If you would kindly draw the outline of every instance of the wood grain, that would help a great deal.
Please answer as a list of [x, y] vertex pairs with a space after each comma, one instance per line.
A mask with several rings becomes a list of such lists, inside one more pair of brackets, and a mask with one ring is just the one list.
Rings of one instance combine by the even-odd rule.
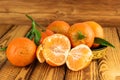
[[[0, 25], [0, 38], [4, 36], [7, 31], [8, 33], [9, 29], [13, 26], [9, 25]], [[4, 60], [5, 54], [5, 52], [0, 51], [0, 69], [3, 61], [4, 63], [6, 60], [5, 58]], [[4, 47], [5, 43], [2, 43], [0, 46], [0, 47]], [[2, 54], [2, 55], [1, 56], [1, 54]]]
[[120, 27], [117, 27], [117, 31], [119, 39], [120, 42]]
[[98, 65], [97, 61], [92, 61], [90, 65], [86, 68], [80, 71], [74, 72], [76, 71], [72, 71], [68, 69], [67, 69], [65, 77], [65, 80], [99, 80], [98, 71]]
[[62, 1], [54, 0], [45, 0], [47, 1], [41, 0], [21, 0], [11, 0], [13, 1], [7, 0], [1, 0], [0, 3], [0, 17], [2, 20], [1, 19], [0, 23], [13, 24], [30, 24], [29, 20], [25, 17], [25, 14], [29, 14], [34, 17], [33, 18], [39, 22], [44, 25], [48, 25], [51, 22], [55, 20], [64, 20], [72, 24], [76, 22], [80, 22], [89, 20], [93, 20], [99, 22], [101, 24], [108, 24], [112, 23], [113, 24], [120, 23], [120, 16], [119, 18], [120, 12], [120, 4], [119, 0], [99, 0], [100, 1], [92, 0], [72, 0], [60, 0]]
[[16, 80], [29, 80], [31, 74], [35, 66], [36, 62], [36, 59], [33, 63], [27, 66], [23, 67], [19, 73], [17, 75], [15, 79]]
[[119, 55], [120, 51], [120, 49], [119, 51], [120, 45], [118, 35], [115, 27], [110, 28], [107, 27], [103, 29], [105, 30], [104, 33], [105, 31], [105, 36], [106, 40], [107, 40], [116, 46], [114, 47], [116, 48], [110, 48], [110, 46], [106, 52], [106, 55], [103, 59], [99, 60], [99, 72], [100, 80], [120, 80], [120, 66], [119, 68], [120, 64], [120, 56], [119, 58], [120, 54]]
[[64, 65], [59, 67], [52, 67], [45, 63], [41, 64], [38, 62], [37, 63], [37, 64], [33, 72], [30, 77], [30, 80], [64, 80], [65, 70], [65, 66]]
[[4, 34], [8, 32], [12, 26], [13, 25], [7, 25], [3, 24], [5, 25], [0, 25], [0, 39], [3, 35], [4, 37]]

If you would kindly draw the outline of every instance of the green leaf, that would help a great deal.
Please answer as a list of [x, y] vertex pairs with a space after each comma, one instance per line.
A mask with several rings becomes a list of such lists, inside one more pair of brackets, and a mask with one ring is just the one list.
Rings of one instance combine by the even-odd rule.
[[34, 21], [32, 21], [32, 33], [33, 33], [35, 37], [34, 36], [34, 41], [36, 45], [39, 45], [39, 41], [41, 37], [41, 36], [40, 32], [34, 27], [36, 26]]
[[26, 37], [32, 40], [34, 36], [33, 32], [31, 31], [34, 29], [32, 29], [26, 34], [25, 38]]
[[33, 34], [35, 33], [30, 33], [32, 34], [28, 37], [31, 41], [33, 39], [35, 35]]
[[41, 35], [39, 31], [37, 30], [35, 30], [35, 35], [34, 42], [37, 44], [35, 45], [39, 45], [39, 42], [41, 38]]
[[78, 39], [80, 40], [85, 38], [85, 37], [79, 30], [78, 35]]
[[25, 37], [29, 38], [31, 41], [34, 37], [34, 30], [32, 26], [32, 29], [27, 33]]
[[30, 34], [31, 36], [31, 31], [29, 31], [26, 35], [25, 37], [29, 38]]
[[32, 17], [27, 14], [25, 15], [33, 22], [34, 21], [36, 23], [34, 24], [38, 26], [44, 31], [47, 29], [40, 24], [35, 21]]
[[1, 46], [0, 51], [6, 51], [7, 47], [2, 47]]
[[114, 48], [116, 47], [107, 41], [101, 38], [96, 37], [94, 40], [94, 44], [95, 43], [105, 46], [109, 46]]
[[26, 15], [32, 22], [32, 30], [31, 28], [30, 32], [27, 33], [26, 37], [30, 39], [33, 39], [34, 37], [34, 41], [36, 45], [39, 45], [39, 42], [41, 38], [41, 33], [36, 29], [36, 25], [37, 25], [35, 21], [36, 20], [33, 20], [31, 16], [27, 15]]

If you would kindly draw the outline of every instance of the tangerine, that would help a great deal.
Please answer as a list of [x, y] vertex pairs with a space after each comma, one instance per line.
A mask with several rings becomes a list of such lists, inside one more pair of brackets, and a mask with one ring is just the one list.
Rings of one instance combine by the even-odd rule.
[[47, 29], [43, 32], [41, 32], [41, 36], [40, 43], [42, 43], [45, 38], [54, 34], [54, 32], [48, 29]]
[[[85, 21], [87, 22], [83, 22], [89, 25], [92, 29], [95, 35], [95, 37], [102, 38], [104, 38], [104, 32], [102, 26], [97, 23], [94, 21]], [[98, 47], [100, 45], [95, 43], [91, 46], [94, 48]]]
[[52, 22], [52, 23], [48, 25], [47, 29], [49, 29], [54, 32], [56, 33], [60, 33], [61, 34], [67, 35], [67, 33], [70, 27], [68, 23], [64, 21], [56, 21]]
[[72, 46], [73, 47], [74, 47], [80, 44], [85, 44], [89, 46], [90, 47], [91, 47], [94, 41], [94, 33], [90, 26], [84, 23], [76, 23], [72, 25], [68, 31], [68, 36], [71, 42]]
[[22, 38], [24, 37], [20, 38], [17, 38], [12, 40], [8, 45], [6, 53], [8, 59], [13, 65], [18, 66], [24, 66], [28, 65], [32, 63], [36, 57], [35, 53], [36, 49], [36, 46], [34, 42], [27, 38]]

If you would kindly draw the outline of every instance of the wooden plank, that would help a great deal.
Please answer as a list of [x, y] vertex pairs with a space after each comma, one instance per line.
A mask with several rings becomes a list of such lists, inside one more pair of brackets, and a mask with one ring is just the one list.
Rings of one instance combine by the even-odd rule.
[[45, 63], [41, 64], [38, 62], [37, 63], [37, 64], [33, 72], [30, 77], [30, 80], [64, 80], [65, 70], [65, 66], [64, 65], [59, 67], [52, 67]]
[[[0, 56], [2, 56], [2, 60], [0, 60], [0, 68], [1, 66], [0, 71], [0, 80], [14, 80], [15, 79], [17, 75], [19, 75], [20, 70], [22, 69], [24, 72], [23, 68], [25, 67], [22, 68], [14, 66], [13, 65], [8, 62], [10, 61], [6, 61], [7, 59], [5, 53], [6, 52], [0, 52]], [[15, 26], [11, 28], [11, 30], [6, 33], [0, 40], [0, 45], [7, 45], [9, 42], [10, 41], [14, 38], [18, 37], [22, 37], [23, 36], [27, 33], [30, 28], [30, 26], [22, 25], [20, 26]], [[29, 65], [28, 68], [30, 68]], [[23, 77], [22, 79], [24, 79]]]
[[29, 80], [31, 74], [35, 66], [36, 60], [31, 64], [31, 65], [23, 67], [21, 70], [16, 76], [15, 80]]
[[[12, 26], [13, 25], [0, 25], [0, 38], [6, 34], [4, 33], [7, 33]], [[5, 61], [4, 56], [5, 58], [4, 52], [0, 52], [1, 53], [0, 56], [0, 68], [1, 66], [1, 61], [5, 62], [3, 61]], [[4, 43], [0, 45], [0, 47], [4, 47]], [[2, 54], [2, 55], [1, 56], [1, 54]]]
[[102, 24], [117, 23], [119, 23], [120, 21], [120, 16], [119, 18], [120, 12], [120, 4], [119, 0], [100, 0], [101, 1], [91, 0], [92, 1], [87, 0], [83, 1], [85, 0], [79, 1], [81, 0], [63, 0], [59, 1], [53, 0], [45, 0], [47, 1], [39, 0], [34, 0], [36, 1], [30, 0], [25, 0], [27, 1], [21, 0], [18, 1], [14, 0], [11, 1], [7, 0], [1, 0], [0, 3], [0, 18], [3, 20], [0, 23], [13, 24], [30, 24], [29, 20], [23, 15], [25, 14], [29, 14], [33, 16], [35, 20], [36, 20], [44, 25], [46, 25], [51, 22], [55, 20], [64, 20], [70, 23], [71, 24], [76, 23], [74, 22], [79, 22], [83, 21], [92, 20], [96, 21]]
[[86, 68], [80, 71], [75, 71], [77, 72], [74, 71], [70, 71], [72, 70], [67, 69], [65, 77], [65, 80], [99, 80], [98, 73], [98, 65], [97, 61], [92, 61], [90, 65]]
[[120, 41], [120, 27], [117, 27], [117, 31], [119, 39]]
[[113, 48], [109, 47], [106, 52], [106, 56], [102, 59], [99, 61], [99, 69], [98, 67], [99, 71], [100, 80], [120, 80], [120, 57], [118, 56], [120, 56], [119, 52], [120, 54], [120, 49], [119, 51], [120, 45], [118, 35], [115, 27], [110, 28], [112, 27], [106, 27], [104, 32], [105, 32], [105, 36], [106, 40], [107, 40], [115, 45], [115, 48]]
[[0, 27], [0, 38], [8, 31], [9, 31], [12, 26], [13, 25], [9, 25], [1, 24]]

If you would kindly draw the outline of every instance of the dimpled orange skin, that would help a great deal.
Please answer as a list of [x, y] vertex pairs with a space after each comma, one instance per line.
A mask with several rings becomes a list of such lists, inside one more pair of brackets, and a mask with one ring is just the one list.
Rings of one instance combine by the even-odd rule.
[[68, 23], [64, 21], [54, 21], [48, 25], [47, 29], [49, 29], [54, 32], [57, 33], [58, 33], [62, 34], [67, 35], [67, 33], [70, 27]]
[[[92, 29], [95, 35], [95, 37], [104, 38], [104, 32], [102, 27], [100, 26], [102, 25], [100, 25], [94, 21], [88, 21], [84, 22], [84, 23], [89, 25]], [[94, 48], [98, 47], [99, 45], [100, 44], [95, 44], [95, 43], [91, 46]]]
[[8, 47], [6, 53], [8, 59], [13, 65], [18, 66], [24, 66], [28, 65], [32, 63], [36, 57], [35, 50], [36, 52], [36, 46], [33, 41], [30, 40], [26, 38], [15, 38], [17, 39], [13, 39], [8, 45]]
[[[71, 42], [72, 46], [73, 47], [74, 47], [80, 44], [85, 44], [90, 47], [91, 47], [94, 41], [94, 33], [92, 29], [91, 30], [90, 26], [84, 23], [76, 23], [74, 24], [70, 27], [70, 28], [68, 32], [68, 36]], [[78, 40], [78, 32], [81, 32], [85, 37], [85, 38], [80, 40], [79, 38]]]

